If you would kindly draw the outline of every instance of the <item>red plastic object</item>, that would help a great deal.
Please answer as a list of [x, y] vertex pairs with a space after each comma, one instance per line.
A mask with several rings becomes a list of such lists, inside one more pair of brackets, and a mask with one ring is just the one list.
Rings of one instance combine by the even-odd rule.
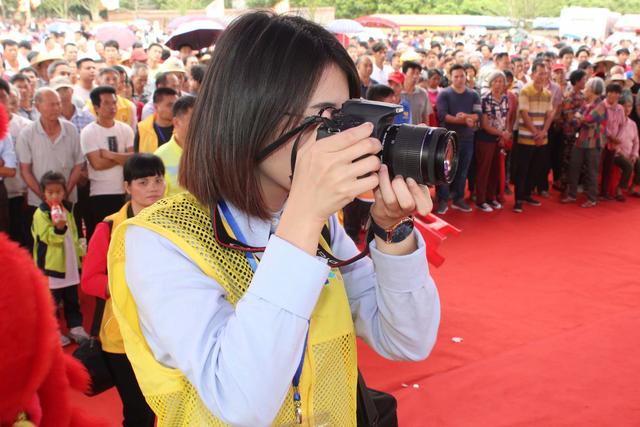
[[427, 258], [430, 264], [439, 267], [444, 263], [445, 259], [438, 251], [440, 244], [450, 235], [455, 236], [461, 233], [461, 230], [431, 213], [426, 216], [416, 216], [414, 223], [416, 228], [424, 238], [427, 245]]

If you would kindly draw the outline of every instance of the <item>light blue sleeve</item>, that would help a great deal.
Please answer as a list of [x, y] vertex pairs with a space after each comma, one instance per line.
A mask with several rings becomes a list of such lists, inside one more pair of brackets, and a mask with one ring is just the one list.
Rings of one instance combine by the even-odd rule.
[[17, 159], [13, 143], [10, 135], [7, 135], [0, 143], [0, 156], [4, 163], [4, 167], [11, 168], [17, 168]]
[[300, 360], [310, 317], [329, 272], [327, 264], [275, 236], [271, 237], [248, 291], [234, 309], [227, 300], [221, 286], [205, 274], [171, 242], [152, 231], [132, 225], [126, 232], [125, 241], [127, 258], [125, 272], [128, 285], [137, 305], [143, 333], [156, 359], [163, 365], [179, 369], [195, 387], [203, 401], [213, 414], [229, 424], [240, 426], [262, 426], [270, 424], [280, 409]]
[[[437, 289], [431, 276], [426, 258], [426, 246], [421, 234], [414, 230], [418, 244], [416, 252], [403, 256], [393, 256], [382, 253], [377, 249], [374, 241], [370, 244], [371, 258], [367, 257], [341, 269], [350, 303], [357, 334], [380, 355], [389, 359], [418, 361], [426, 358], [430, 353], [435, 343], [440, 319], [440, 304]], [[331, 219], [332, 248], [336, 256], [341, 259], [347, 259], [359, 252], [334, 215]]]

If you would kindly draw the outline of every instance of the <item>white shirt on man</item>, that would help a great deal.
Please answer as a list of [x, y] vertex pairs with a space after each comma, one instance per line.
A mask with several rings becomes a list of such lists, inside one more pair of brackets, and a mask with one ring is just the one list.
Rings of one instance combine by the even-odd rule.
[[[134, 133], [130, 126], [122, 122], [115, 121], [114, 126], [107, 128], [100, 125], [96, 122], [91, 123], [84, 128], [80, 135], [80, 144], [84, 155], [103, 149], [114, 151], [120, 153], [124, 153], [133, 148], [134, 138]], [[97, 170], [93, 168], [90, 162], [88, 162], [88, 172], [90, 183], [90, 196], [120, 194], [124, 193], [123, 167], [120, 165], [116, 165], [108, 169], [102, 170]]]
[[[38, 182], [47, 171], [55, 171], [61, 173], [68, 182], [72, 170], [77, 165], [82, 165], [85, 161], [81, 151], [76, 128], [70, 121], [59, 119], [61, 130], [59, 134], [53, 142], [45, 131], [40, 120], [35, 121], [22, 129], [16, 144], [16, 152], [20, 163], [31, 164], [31, 170], [34, 177]], [[36, 208], [43, 201], [29, 188], [28, 195], [28, 204]], [[68, 200], [74, 204], [77, 200], [77, 191], [75, 187], [68, 196]]]

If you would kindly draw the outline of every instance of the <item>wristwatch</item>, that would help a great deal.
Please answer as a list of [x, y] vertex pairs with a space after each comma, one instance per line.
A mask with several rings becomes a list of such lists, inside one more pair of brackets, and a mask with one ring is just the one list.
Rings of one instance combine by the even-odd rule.
[[398, 222], [390, 227], [385, 229], [376, 224], [372, 217], [370, 220], [370, 230], [377, 236], [387, 243], [398, 243], [404, 240], [413, 232], [414, 226], [414, 222], [413, 218], [409, 216], [402, 219]]

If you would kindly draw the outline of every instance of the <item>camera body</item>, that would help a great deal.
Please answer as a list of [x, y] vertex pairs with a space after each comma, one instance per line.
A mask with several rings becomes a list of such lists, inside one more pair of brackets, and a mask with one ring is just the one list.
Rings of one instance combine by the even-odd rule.
[[340, 110], [336, 110], [330, 119], [325, 119], [324, 123], [318, 128], [317, 139], [324, 138], [367, 122], [374, 124], [372, 136], [380, 140], [383, 148], [379, 155], [383, 163], [388, 167], [391, 178], [397, 175], [407, 178], [411, 177], [418, 183], [424, 185], [447, 184], [453, 180], [457, 167], [457, 137], [455, 133], [442, 128], [393, 123], [395, 116], [405, 111], [401, 105], [358, 99], [352, 99], [345, 102]]
[[371, 135], [381, 140], [386, 126], [391, 125], [396, 115], [403, 113], [403, 108], [401, 105], [372, 101], [356, 99], [352, 99], [345, 102], [340, 110], [336, 111], [329, 122], [325, 126], [321, 126], [318, 130], [318, 139], [340, 132], [367, 122], [371, 123], [375, 126]]

